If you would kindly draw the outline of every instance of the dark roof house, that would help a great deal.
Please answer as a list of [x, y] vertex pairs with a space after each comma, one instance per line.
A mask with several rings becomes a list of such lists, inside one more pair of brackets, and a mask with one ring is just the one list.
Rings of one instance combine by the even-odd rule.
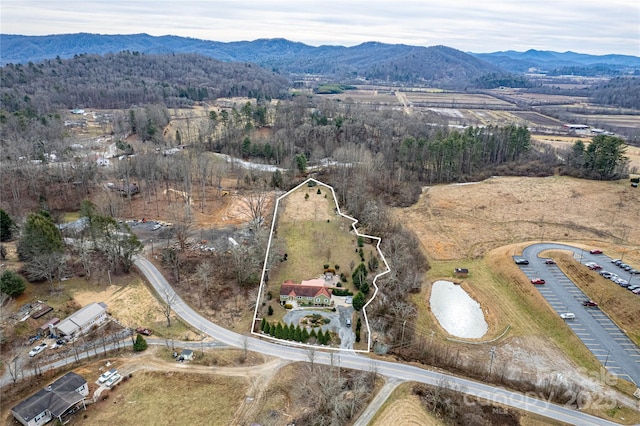
[[40, 426], [56, 418], [60, 420], [69, 412], [78, 407], [80, 403], [84, 406], [84, 399], [89, 393], [87, 381], [81, 376], [73, 372], [69, 372], [51, 384], [21, 402], [11, 409], [13, 417], [25, 426]]

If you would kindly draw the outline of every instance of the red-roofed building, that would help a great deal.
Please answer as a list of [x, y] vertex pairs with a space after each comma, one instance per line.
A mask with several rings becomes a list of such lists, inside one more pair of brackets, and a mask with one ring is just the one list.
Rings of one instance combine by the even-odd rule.
[[282, 284], [280, 292], [280, 302], [283, 304], [289, 301], [294, 301], [302, 305], [329, 306], [331, 303], [331, 295], [326, 287], [304, 285], [295, 283], [291, 280], [287, 280]]

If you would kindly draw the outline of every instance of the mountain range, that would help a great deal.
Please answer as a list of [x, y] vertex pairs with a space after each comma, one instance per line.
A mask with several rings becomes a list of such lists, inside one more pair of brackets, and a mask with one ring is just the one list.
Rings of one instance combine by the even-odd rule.
[[586, 74], [596, 72], [617, 74], [631, 70], [640, 70], [640, 57], [617, 55], [594, 56], [568, 52], [562, 53], [531, 50], [524, 52], [467, 53], [445, 46], [427, 47], [369, 42], [351, 47], [325, 45], [316, 47], [283, 39], [260, 39], [253, 41], [221, 42], [174, 36], [152, 36], [147, 34], [107, 35], [78, 33], [72, 34], [41, 36], [0, 35], [0, 64], [37, 62], [58, 57], [67, 58], [83, 54], [103, 54], [127, 51], [151, 54], [194, 53], [227, 62], [253, 62], [269, 70], [295, 78], [297, 75], [317, 74], [343, 81], [359, 78], [398, 83], [430, 83], [445, 87], [466, 87], [483, 76], [525, 72], [533, 68], [546, 71], [568, 68], [574, 73], [585, 70]]

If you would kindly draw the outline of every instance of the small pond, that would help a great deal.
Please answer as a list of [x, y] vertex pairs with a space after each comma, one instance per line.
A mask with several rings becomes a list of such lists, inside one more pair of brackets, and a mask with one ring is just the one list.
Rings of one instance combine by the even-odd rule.
[[485, 335], [488, 329], [480, 304], [469, 296], [467, 292], [459, 286], [447, 281], [440, 280], [433, 283], [430, 299], [430, 306], [433, 313], [442, 327], [450, 334], [457, 337], [468, 338], [479, 338]]

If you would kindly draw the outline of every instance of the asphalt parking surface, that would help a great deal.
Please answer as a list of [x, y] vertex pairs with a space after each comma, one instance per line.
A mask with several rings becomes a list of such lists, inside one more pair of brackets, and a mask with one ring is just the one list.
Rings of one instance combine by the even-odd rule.
[[[567, 245], [542, 243], [530, 246], [525, 249], [522, 256], [529, 261], [529, 265], [518, 265], [529, 279], [540, 278], [545, 280], [547, 284], [535, 286], [558, 314], [570, 312], [575, 314], [575, 319], [565, 320], [567, 324], [608, 371], [621, 378], [640, 385], [640, 350], [606, 314], [596, 307], [585, 307], [581, 303], [589, 298], [555, 265], [548, 265], [544, 263], [545, 258], [537, 257], [542, 250], [555, 249], [568, 250], [573, 252], [575, 257], [583, 263], [590, 262], [595, 262], [607, 267], [612, 259], [604, 255], [595, 255]], [[640, 304], [640, 297], [630, 293], [628, 297], [637, 297]]]

